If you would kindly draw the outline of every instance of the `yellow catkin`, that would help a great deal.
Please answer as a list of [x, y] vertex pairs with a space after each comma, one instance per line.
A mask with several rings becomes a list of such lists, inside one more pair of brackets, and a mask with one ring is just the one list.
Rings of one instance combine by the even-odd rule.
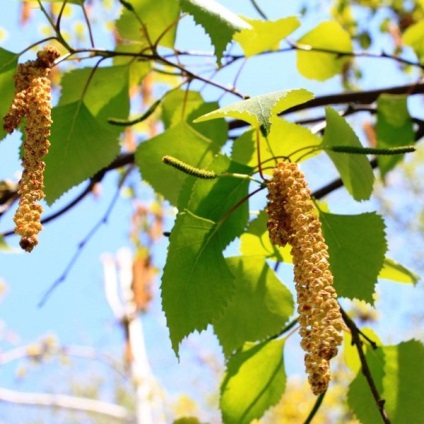
[[297, 296], [301, 342], [302, 348], [306, 351], [305, 358], [305, 366], [313, 393], [317, 395], [324, 392], [327, 388], [330, 380], [329, 365], [330, 359], [336, 355], [338, 347], [342, 340], [342, 331], [344, 327], [335, 291], [333, 287], [333, 276], [329, 267], [328, 256], [328, 249], [322, 233], [321, 224], [315, 211], [310, 192], [303, 174], [296, 164], [282, 162], [275, 167], [272, 180], [268, 184], [268, 196], [269, 202], [267, 207], [268, 221], [268, 229], [271, 241], [278, 246], [291, 245], [294, 267], [294, 277]]
[[42, 159], [48, 152], [51, 121], [51, 85], [48, 76], [55, 59], [59, 57], [58, 51], [50, 46], [37, 53], [37, 59], [19, 65], [15, 78], [15, 95], [8, 113], [3, 119], [3, 129], [11, 134], [21, 123], [25, 117], [25, 126], [23, 150], [23, 171], [18, 190], [20, 197], [19, 205], [14, 217], [15, 226], [15, 233], [21, 236], [20, 244], [23, 249], [29, 252], [38, 244], [38, 233], [42, 230], [41, 219], [42, 207], [38, 202], [44, 198], [44, 190], [43, 176], [45, 164]]

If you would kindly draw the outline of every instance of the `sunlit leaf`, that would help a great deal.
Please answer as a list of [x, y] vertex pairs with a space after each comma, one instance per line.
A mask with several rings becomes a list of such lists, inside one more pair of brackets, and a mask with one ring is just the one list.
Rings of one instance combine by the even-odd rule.
[[265, 212], [261, 211], [256, 219], [250, 222], [246, 230], [240, 238], [241, 244], [240, 251], [245, 256], [256, 256], [260, 255], [268, 259], [270, 259], [288, 263], [292, 262], [292, 258], [290, 252], [291, 248], [288, 244], [285, 248], [278, 247], [271, 243], [266, 226], [267, 216]]
[[385, 258], [383, 267], [380, 272], [378, 278], [390, 280], [397, 282], [411, 284], [416, 284], [419, 280], [419, 276], [408, 269], [402, 265], [393, 260], [389, 258]]
[[[312, 157], [310, 154], [306, 154], [321, 143], [321, 138], [311, 132], [308, 128], [285, 120], [276, 116], [271, 119], [272, 130], [266, 138], [260, 136], [260, 155], [264, 174], [272, 174], [274, 164], [286, 157], [290, 157], [294, 161], [298, 163], [305, 159]], [[256, 139], [255, 134], [251, 131], [247, 131], [234, 141], [233, 146], [232, 157], [236, 160], [249, 165], [256, 167], [258, 160], [256, 148]]]
[[180, 341], [194, 331], [200, 331], [206, 329], [207, 325], [220, 317], [234, 292], [234, 279], [224, 259], [219, 238], [219, 233], [214, 222], [196, 216], [186, 211], [178, 216], [171, 233], [167, 260], [162, 280], [162, 306], [165, 313], [174, 351], [178, 354]]
[[[351, 39], [348, 32], [343, 29], [336, 21], [327, 21], [319, 24], [309, 32], [299, 39], [297, 43], [301, 48], [297, 52], [297, 66], [298, 70], [304, 77], [321, 81], [328, 79], [341, 72], [345, 63], [349, 61], [349, 57], [338, 54], [338, 52], [345, 53], [351, 53], [353, 48]], [[324, 49], [330, 51], [330, 53], [314, 51], [314, 49]]]
[[234, 103], [211, 112], [196, 119], [194, 122], [201, 122], [213, 119], [230, 117], [243, 120], [256, 128], [262, 127], [265, 134], [269, 134], [271, 127], [271, 120], [272, 116], [297, 105], [304, 103], [313, 98], [313, 94], [307, 90], [303, 89], [295, 89], [286, 91], [284, 90], [257, 96], [249, 99]]
[[[382, 422], [382, 419], [370, 388], [361, 370], [359, 370], [356, 377], [349, 386], [348, 397], [348, 403], [351, 409], [359, 420], [361, 424], [373, 424]], [[379, 347], [377, 350], [367, 349], [366, 356], [366, 360], [371, 373], [372, 379], [378, 392], [382, 394], [385, 363], [385, 355], [383, 347]]]
[[52, 119], [54, 123], [52, 127], [50, 139], [51, 145], [48, 155], [46, 156], [45, 183], [46, 200], [51, 204], [70, 188], [93, 176], [98, 171], [109, 164], [119, 153], [119, 143], [115, 134], [93, 116], [83, 102], [75, 102], [54, 108], [52, 112]]
[[[377, 121], [376, 125], [377, 147], [382, 148], [389, 148], [414, 144], [414, 132], [412, 120], [408, 111], [407, 102], [408, 97], [405, 95], [399, 95], [383, 94], [379, 96], [377, 103]], [[403, 155], [384, 156], [382, 155], [377, 158], [380, 171], [383, 178], [398, 162], [402, 160]]]
[[[421, 424], [424, 411], [424, 406], [422, 402], [422, 382], [424, 378], [424, 346], [420, 341], [411, 340], [397, 345], [379, 347], [377, 350], [367, 349], [366, 359], [372, 379], [380, 396], [385, 401], [384, 408], [391, 423], [396, 424], [410, 423], [415, 424]], [[362, 424], [372, 424], [382, 421], [375, 401], [363, 373], [360, 370], [351, 384], [348, 393], [348, 403]]]
[[[337, 153], [327, 150], [326, 152], [336, 167], [339, 172], [344, 185], [355, 200], [367, 200], [371, 195], [373, 189], [374, 175], [370, 163], [365, 155], [358, 155], [342, 153]], [[357, 136], [344, 118], [339, 115], [334, 109], [327, 107], [326, 112], [327, 125], [322, 143], [322, 147], [345, 146], [362, 147], [362, 146]]]
[[[361, 367], [360, 359], [359, 359], [357, 347], [352, 344], [352, 335], [348, 332], [344, 332], [343, 355], [345, 363], [354, 373], [358, 373], [360, 371]], [[376, 343], [377, 346], [382, 346], [382, 343], [380, 339], [373, 329], [365, 327], [361, 327], [361, 333], [368, 337], [371, 340]], [[362, 344], [362, 348], [365, 352], [374, 349], [366, 342]]]
[[246, 56], [247, 57], [267, 51], [271, 51], [278, 50], [280, 42], [300, 26], [300, 22], [298, 18], [293, 16], [279, 19], [275, 21], [266, 21], [244, 18], [244, 20], [250, 24], [251, 28], [242, 29], [242, 30], [234, 35], [234, 40], [239, 42]]
[[208, 34], [215, 49], [215, 54], [220, 63], [224, 51], [236, 32], [245, 28], [250, 28], [249, 24], [238, 16], [214, 0], [179, 0], [182, 10], [192, 15], [196, 23], [202, 26], [207, 34]]
[[[180, 195], [178, 205], [180, 209], [186, 208], [196, 215], [219, 223], [220, 240], [224, 244], [221, 246], [223, 250], [233, 239], [243, 233], [248, 220], [248, 203], [247, 199], [249, 184], [249, 179], [234, 178], [229, 176], [209, 180], [197, 179], [190, 188], [189, 195], [185, 194], [188, 202], [183, 204], [183, 199]], [[250, 174], [251, 168], [233, 162], [227, 157], [219, 154], [210, 165], [208, 169], [215, 171], [218, 175], [224, 173]]]
[[192, 166], [203, 168], [207, 167], [211, 163], [218, 148], [211, 141], [194, 130], [187, 123], [182, 123], [165, 131], [161, 134], [147, 141], [143, 142], [138, 146], [135, 159], [144, 180], [148, 182], [154, 189], [174, 205], [177, 205], [181, 189], [185, 180], [190, 179], [195, 183], [195, 178], [162, 163], [163, 156], [170, 155], [175, 157]]
[[[259, 341], [279, 333], [293, 312], [293, 298], [290, 292], [280, 281], [261, 256], [239, 257], [226, 258], [227, 264], [235, 279], [235, 293], [232, 298], [222, 317], [214, 323], [214, 329], [226, 356], [242, 346], [247, 341]], [[256, 315], [252, 320], [252, 313]]]
[[220, 405], [224, 424], [249, 424], [256, 418], [260, 418], [266, 410], [277, 403], [284, 392], [286, 384], [286, 376], [284, 368], [283, 352], [285, 340], [272, 340], [258, 344], [247, 343], [243, 349], [230, 358], [227, 365], [227, 371], [221, 387], [221, 394]]
[[366, 213], [358, 215], [339, 215], [320, 212], [320, 218], [325, 239], [329, 249], [331, 270], [334, 276], [334, 286], [339, 297], [356, 298], [374, 304], [373, 295], [377, 278], [382, 267], [387, 247], [385, 236], [385, 227], [383, 219], [375, 213]]
[[92, 68], [86, 68], [72, 71], [64, 75], [61, 82], [62, 87], [61, 96], [59, 102], [60, 106], [83, 100], [85, 105], [93, 116], [113, 134], [117, 137], [123, 131], [122, 127], [110, 125], [107, 121], [110, 117], [124, 119], [128, 117], [129, 111], [129, 99], [128, 94], [129, 86], [128, 67], [124, 66], [115, 66], [111, 67], [102, 67], [95, 70]]
[[151, 44], [156, 44], [159, 40], [159, 45], [172, 48], [175, 40], [177, 22], [180, 10], [177, 1], [173, 0], [131, 0], [130, 2], [133, 11], [125, 9], [116, 23], [117, 28], [120, 35], [123, 39], [131, 40], [140, 46], [140, 51]]
[[412, 48], [419, 59], [422, 60], [424, 57], [424, 20], [420, 20], [407, 28], [402, 37], [403, 43], [408, 46]]

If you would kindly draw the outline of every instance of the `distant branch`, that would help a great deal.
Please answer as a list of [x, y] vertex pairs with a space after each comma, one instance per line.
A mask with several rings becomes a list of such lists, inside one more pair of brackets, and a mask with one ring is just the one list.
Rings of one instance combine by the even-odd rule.
[[106, 402], [80, 397], [58, 394], [32, 393], [15, 391], [4, 388], [0, 388], [0, 403], [2, 402], [39, 407], [58, 408], [73, 410], [88, 413], [93, 413], [105, 416], [111, 419], [122, 420], [129, 422], [133, 422], [133, 415], [129, 413], [126, 409], [118, 405]]

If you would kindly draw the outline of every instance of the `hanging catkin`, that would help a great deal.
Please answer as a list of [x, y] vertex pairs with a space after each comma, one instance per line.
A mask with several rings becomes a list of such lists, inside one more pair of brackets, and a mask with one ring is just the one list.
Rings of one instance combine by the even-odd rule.
[[328, 249], [323, 236], [320, 222], [315, 212], [310, 192], [303, 174], [295, 163], [288, 163], [282, 162], [275, 167], [272, 180], [268, 184], [269, 192], [268, 196], [269, 202], [267, 207], [269, 236], [273, 243], [280, 246], [291, 245], [294, 267], [294, 277], [297, 296], [301, 342], [302, 348], [306, 351], [305, 358], [305, 367], [308, 374], [308, 379], [314, 394], [319, 394], [325, 391], [330, 380], [329, 365], [329, 360], [337, 354], [337, 350], [342, 340], [341, 332], [344, 327], [333, 284], [333, 276], [329, 268], [328, 256]]
[[23, 163], [23, 171], [18, 190], [20, 197], [19, 205], [14, 217], [15, 226], [15, 233], [21, 236], [20, 244], [23, 249], [29, 252], [37, 245], [38, 241], [37, 237], [42, 227], [40, 220], [43, 207], [39, 203], [44, 197], [44, 190], [43, 176], [45, 164], [42, 159], [48, 152], [51, 121], [51, 85], [48, 76], [55, 59], [59, 57], [58, 51], [50, 46], [37, 53], [37, 60], [19, 64], [15, 78], [15, 93], [13, 101], [8, 113], [3, 119], [3, 129], [11, 134], [21, 123], [25, 117], [25, 124], [22, 165]]

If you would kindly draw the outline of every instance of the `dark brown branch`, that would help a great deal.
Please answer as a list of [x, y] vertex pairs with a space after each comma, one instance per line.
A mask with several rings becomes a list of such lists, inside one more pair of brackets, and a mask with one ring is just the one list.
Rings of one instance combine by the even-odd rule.
[[375, 402], [377, 406], [379, 412], [382, 419], [385, 424], [390, 424], [390, 420], [384, 407], [385, 401], [380, 395], [377, 388], [368, 365], [364, 351], [362, 346], [362, 342], [360, 338], [360, 333], [358, 328], [354, 322], [347, 314], [342, 308], [340, 308], [343, 320], [351, 332], [352, 342], [356, 347], [358, 354], [360, 360], [362, 373], [364, 376], [370, 389]]
[[[424, 93], [424, 83], [419, 84], [414, 84], [390, 87], [373, 90], [353, 92], [343, 93], [336, 93], [317, 97], [307, 102], [288, 109], [279, 115], [282, 116], [295, 112], [301, 111], [313, 108], [331, 105], [356, 104], [368, 105], [376, 101], [380, 95], [384, 93], [391, 94], [415, 95]], [[248, 126], [249, 124], [240, 120], [234, 120], [229, 122], [229, 129], [231, 130]]]

